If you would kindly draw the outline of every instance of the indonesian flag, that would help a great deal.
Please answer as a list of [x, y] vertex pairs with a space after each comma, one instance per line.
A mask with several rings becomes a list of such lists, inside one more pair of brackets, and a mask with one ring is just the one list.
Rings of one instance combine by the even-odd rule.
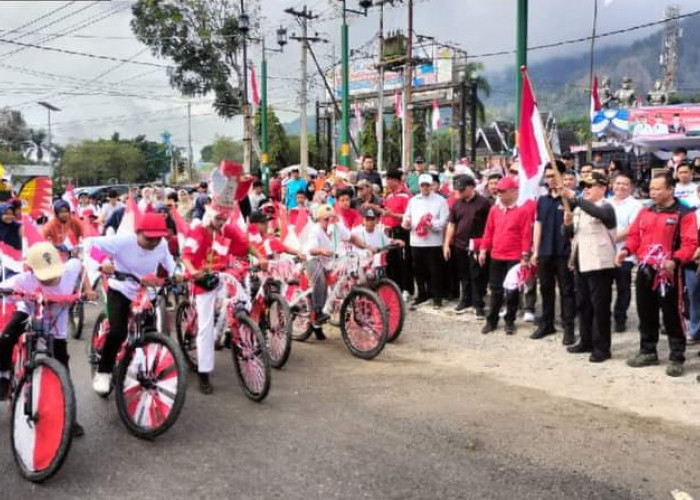
[[[3, 242], [0, 242], [0, 263], [3, 268], [14, 272], [15, 273], [19, 273], [23, 272], [23, 263], [21, 250], [19, 250]], [[3, 270], [3, 279], [5, 275]]]
[[602, 108], [600, 101], [599, 95], [599, 91], [598, 82], [597, 76], [595, 76], [592, 84], [591, 93], [591, 108], [590, 112], [591, 120], [592, 122], [596, 115]]
[[404, 118], [404, 114], [402, 104], [401, 95], [398, 90], [395, 93], [394, 98], [395, 116], [401, 119], [402, 121]]
[[72, 184], [68, 183], [66, 187], [65, 193], [63, 194], [62, 199], [70, 205], [72, 214], [77, 212], [78, 203], [74, 191]]
[[45, 239], [42, 235], [32, 219], [26, 215], [22, 215], [22, 223], [23, 249], [27, 249], [36, 243], [45, 241]]
[[52, 179], [48, 177], [33, 177], [25, 182], [21, 187], [18, 194], [18, 198], [22, 201], [22, 213], [28, 215], [33, 219], [37, 219], [44, 215], [48, 217], [52, 215]]
[[309, 215], [307, 209], [298, 209], [296, 219], [294, 222], [294, 230], [298, 237], [302, 237], [301, 236], [308, 223], [309, 219]]
[[255, 69], [255, 65], [251, 62], [251, 67], [250, 80], [252, 96], [252, 102], [255, 106], [259, 106], [261, 101], [260, 98], [257, 78]]
[[439, 130], [441, 119], [440, 110], [437, 99], [433, 99], [432, 116], [432, 130], [435, 131]]
[[129, 194], [123, 217], [117, 231], [117, 235], [134, 233], [138, 227], [142, 216], [141, 212], [136, 203], [134, 197]]
[[522, 67], [523, 72], [518, 142], [520, 162], [519, 175], [519, 194], [518, 205], [526, 200], [536, 198], [540, 182], [548, 156], [546, 142], [546, 138], [541, 118], [539, 114], [535, 97], [526, 68]]

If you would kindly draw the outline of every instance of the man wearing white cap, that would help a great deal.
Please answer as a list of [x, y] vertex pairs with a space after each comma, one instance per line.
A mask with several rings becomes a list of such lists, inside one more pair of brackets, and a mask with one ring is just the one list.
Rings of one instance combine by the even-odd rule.
[[444, 232], [447, 223], [449, 212], [447, 201], [441, 196], [432, 191], [433, 177], [428, 174], [421, 174], [418, 179], [420, 192], [410, 200], [403, 217], [403, 227], [410, 230], [410, 243], [418, 293], [412, 305], [414, 307], [426, 301], [432, 296], [435, 310], [441, 308], [443, 291], [442, 283], [443, 263], [442, 248]]

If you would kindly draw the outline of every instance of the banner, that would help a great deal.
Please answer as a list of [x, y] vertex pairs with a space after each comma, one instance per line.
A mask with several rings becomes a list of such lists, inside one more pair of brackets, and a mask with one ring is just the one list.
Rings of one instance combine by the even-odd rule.
[[700, 133], [700, 105], [690, 104], [686, 105], [656, 106], [629, 108], [629, 132], [633, 137], [656, 136], [662, 136], [691, 133], [689, 132]]

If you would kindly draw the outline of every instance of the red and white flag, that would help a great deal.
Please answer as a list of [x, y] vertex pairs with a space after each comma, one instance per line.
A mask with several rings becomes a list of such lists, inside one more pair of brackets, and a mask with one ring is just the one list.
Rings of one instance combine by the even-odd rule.
[[600, 111], [602, 108], [600, 101], [599, 93], [599, 89], [597, 76], [595, 76], [592, 84], [591, 93], [591, 107], [590, 114], [592, 121], [598, 111]]
[[395, 93], [394, 98], [395, 116], [403, 120], [404, 116], [402, 104], [402, 100], [401, 95], [398, 90]]
[[77, 198], [75, 195], [74, 190], [72, 184], [68, 183], [66, 185], [66, 189], [62, 197], [62, 199], [68, 203], [70, 207], [72, 213], [77, 213], [78, 203]]
[[435, 131], [439, 130], [441, 119], [440, 110], [437, 99], [433, 99], [432, 116], [432, 130]]
[[[17, 274], [23, 272], [24, 268], [23, 267], [22, 251], [15, 248], [3, 242], [0, 242], [0, 264], [3, 268], [11, 271]], [[3, 270], [3, 278], [5, 274]]]
[[254, 64], [251, 63], [250, 81], [251, 87], [251, 91], [252, 95], [251, 97], [253, 105], [259, 106], [261, 101], [260, 99], [258, 83]]
[[521, 96], [518, 142], [520, 164], [519, 173], [519, 196], [518, 203], [520, 204], [529, 199], [533, 199], [537, 197], [540, 182], [544, 172], [544, 167], [548, 160], [548, 155], [546, 143], [546, 138], [541, 117], [538, 111], [537, 104], [527, 71], [523, 66], [522, 70], [523, 74]]

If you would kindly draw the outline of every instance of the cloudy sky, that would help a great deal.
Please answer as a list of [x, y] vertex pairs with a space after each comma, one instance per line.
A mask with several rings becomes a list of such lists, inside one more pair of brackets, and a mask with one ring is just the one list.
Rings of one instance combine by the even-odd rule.
[[[31, 127], [46, 128], [46, 111], [35, 102], [45, 100], [62, 109], [52, 115], [54, 142], [63, 143], [109, 136], [117, 130], [124, 138], [143, 134], [156, 141], [165, 129], [172, 134], [174, 143], [185, 146], [187, 139], [186, 100], [169, 87], [165, 68], [104, 60], [9, 44], [13, 41], [124, 59], [134, 62], [168, 64], [155, 58], [131, 35], [129, 24], [133, 0], [91, 1], [0, 1], [0, 107], [7, 106], [22, 110]], [[459, 45], [474, 55], [513, 49], [515, 41], [515, 0], [415, 0], [415, 32]], [[594, 0], [530, 0], [529, 46], [590, 35]], [[339, 49], [340, 27], [338, 0], [256, 0], [261, 7], [263, 31], [274, 41], [274, 28], [282, 24], [298, 32], [289, 16], [282, 11], [289, 7], [300, 9], [304, 4], [320, 17], [309, 30], [329, 39], [332, 43], [317, 47], [321, 63], [328, 66]], [[297, 43], [291, 41], [283, 54], [270, 57], [270, 101], [285, 122], [296, 118], [300, 50]], [[661, 19], [666, 2], [659, 0], [613, 0], [609, 6], [600, 0], [598, 33], [636, 25]], [[241, 133], [241, 119], [225, 121], [216, 117], [208, 100], [192, 100], [192, 132], [195, 155], [218, 134], [238, 137]], [[355, 16], [350, 19], [351, 46], [362, 46], [371, 51], [378, 28], [378, 15], [375, 10], [367, 18]], [[407, 10], [397, 2], [397, 7], [386, 9], [385, 29], [392, 30], [406, 27]], [[532, 51], [530, 61], [587, 50], [589, 44], [576, 44], [562, 48]], [[652, 33], [653, 27], [601, 40], [601, 45], [626, 43]], [[514, 63], [513, 55], [482, 59], [490, 72]], [[674, 0], [684, 13], [699, 9], [698, 0]], [[320, 80], [310, 81], [310, 101], [321, 95]], [[257, 63], [260, 59], [260, 48], [252, 47], [251, 58]], [[348, 6], [357, 6], [356, 0], [348, 0]], [[314, 72], [310, 61], [309, 72]]]

